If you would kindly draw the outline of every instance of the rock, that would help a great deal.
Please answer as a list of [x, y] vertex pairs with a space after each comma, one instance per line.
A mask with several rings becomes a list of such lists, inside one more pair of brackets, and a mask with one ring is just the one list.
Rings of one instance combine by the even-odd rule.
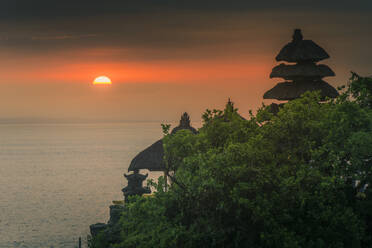
[[107, 228], [107, 224], [101, 223], [95, 223], [97, 224], [90, 225], [90, 232], [92, 236], [93, 237], [97, 236], [98, 233], [103, 231]]
[[111, 205], [110, 208], [110, 218], [108, 222], [108, 225], [115, 225], [119, 222], [121, 214], [124, 210], [126, 208], [122, 205]]
[[111, 244], [115, 244], [120, 242], [120, 231], [121, 231], [119, 223], [120, 218], [121, 214], [125, 209], [125, 206], [121, 205], [111, 205], [110, 208], [110, 218], [108, 222], [108, 224], [100, 223], [95, 224], [90, 226], [90, 230], [92, 238], [94, 239], [98, 234], [102, 232], [103, 234], [104, 240]]

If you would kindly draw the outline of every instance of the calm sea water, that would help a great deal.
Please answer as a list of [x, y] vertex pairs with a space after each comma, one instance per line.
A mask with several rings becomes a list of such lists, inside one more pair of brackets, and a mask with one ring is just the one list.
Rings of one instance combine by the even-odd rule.
[[[15, 247], [76, 247], [79, 235], [85, 240], [89, 230], [89, 225], [98, 222], [107, 222], [109, 215], [109, 206], [113, 200], [123, 200], [121, 189], [127, 184], [123, 174], [127, 169], [132, 158], [139, 152], [163, 136], [159, 123], [108, 123], [74, 124], [23, 124], [0, 124], [0, 248]], [[156, 177], [159, 173], [150, 175]]]

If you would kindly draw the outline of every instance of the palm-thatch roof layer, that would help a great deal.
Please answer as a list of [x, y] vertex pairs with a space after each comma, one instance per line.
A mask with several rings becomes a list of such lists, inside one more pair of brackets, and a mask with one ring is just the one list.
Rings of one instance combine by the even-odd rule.
[[271, 75], [270, 73], [270, 78], [283, 78], [287, 80], [294, 80], [302, 78], [321, 78], [331, 76], [335, 76], [335, 74], [332, 69], [331, 69], [326, 65], [322, 65], [324, 64], [317, 65], [314, 63], [301, 63], [303, 64], [299, 64], [291, 65], [281, 64], [273, 68]]
[[162, 139], [157, 141], [134, 157], [129, 166], [128, 171], [133, 171], [143, 169], [147, 169], [151, 171], [163, 171], [165, 168], [165, 164], [163, 160], [164, 154], [163, 143]]
[[296, 62], [303, 62], [307, 61], [316, 62], [329, 58], [328, 53], [314, 42], [310, 40], [304, 40], [300, 29], [296, 29], [293, 36], [293, 40], [282, 48], [276, 58], [277, 61]]
[[338, 93], [336, 89], [327, 83], [322, 80], [315, 80], [317, 81], [307, 82], [302, 81], [296, 82], [285, 82], [279, 83], [273, 88], [269, 90], [264, 94], [263, 98], [266, 99], [288, 100], [292, 100], [298, 98], [303, 94], [308, 91], [320, 91], [321, 97], [323, 100], [327, 97], [334, 98], [338, 96]]

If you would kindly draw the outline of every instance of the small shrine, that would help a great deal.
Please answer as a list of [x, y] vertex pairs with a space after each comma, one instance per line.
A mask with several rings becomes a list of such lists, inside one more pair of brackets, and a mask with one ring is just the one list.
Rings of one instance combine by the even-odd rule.
[[316, 63], [330, 57], [326, 51], [311, 40], [304, 40], [300, 29], [296, 29], [294, 32], [292, 41], [283, 47], [277, 56], [276, 61], [283, 61], [293, 64], [287, 64], [283, 63], [273, 68], [269, 78], [281, 78], [285, 80], [285, 82], [278, 83], [276, 86], [266, 92], [263, 97], [265, 99], [274, 99], [284, 101], [292, 100], [298, 98], [307, 91], [320, 91], [321, 97], [323, 100], [327, 97], [334, 98], [338, 96], [337, 90], [326, 82], [322, 80], [325, 77], [335, 76], [335, 73], [326, 65]]
[[124, 195], [125, 202], [128, 202], [128, 197], [130, 196], [147, 194], [151, 193], [151, 192], [150, 188], [144, 188], [143, 186], [143, 182], [148, 176], [148, 174], [145, 175], [139, 174], [139, 170], [137, 169], [138, 170], [134, 170], [133, 174], [128, 174], [130, 175], [124, 174], [124, 176], [128, 182], [127, 187], [122, 188], [122, 191]]

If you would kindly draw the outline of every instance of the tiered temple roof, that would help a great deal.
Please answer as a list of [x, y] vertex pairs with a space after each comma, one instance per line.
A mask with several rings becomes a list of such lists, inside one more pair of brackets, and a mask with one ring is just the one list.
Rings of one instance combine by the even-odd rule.
[[282, 48], [276, 58], [277, 61], [283, 61], [297, 64], [285, 64], [283, 63], [273, 68], [270, 78], [282, 78], [287, 81], [278, 84], [273, 88], [266, 92], [263, 97], [265, 99], [290, 100], [298, 98], [307, 91], [320, 91], [323, 99], [327, 97], [333, 98], [338, 96], [338, 91], [326, 82], [321, 79], [325, 77], [335, 76], [335, 73], [326, 65], [316, 63], [329, 57], [326, 51], [311, 40], [304, 40], [300, 29], [296, 29], [293, 36], [293, 40]]

